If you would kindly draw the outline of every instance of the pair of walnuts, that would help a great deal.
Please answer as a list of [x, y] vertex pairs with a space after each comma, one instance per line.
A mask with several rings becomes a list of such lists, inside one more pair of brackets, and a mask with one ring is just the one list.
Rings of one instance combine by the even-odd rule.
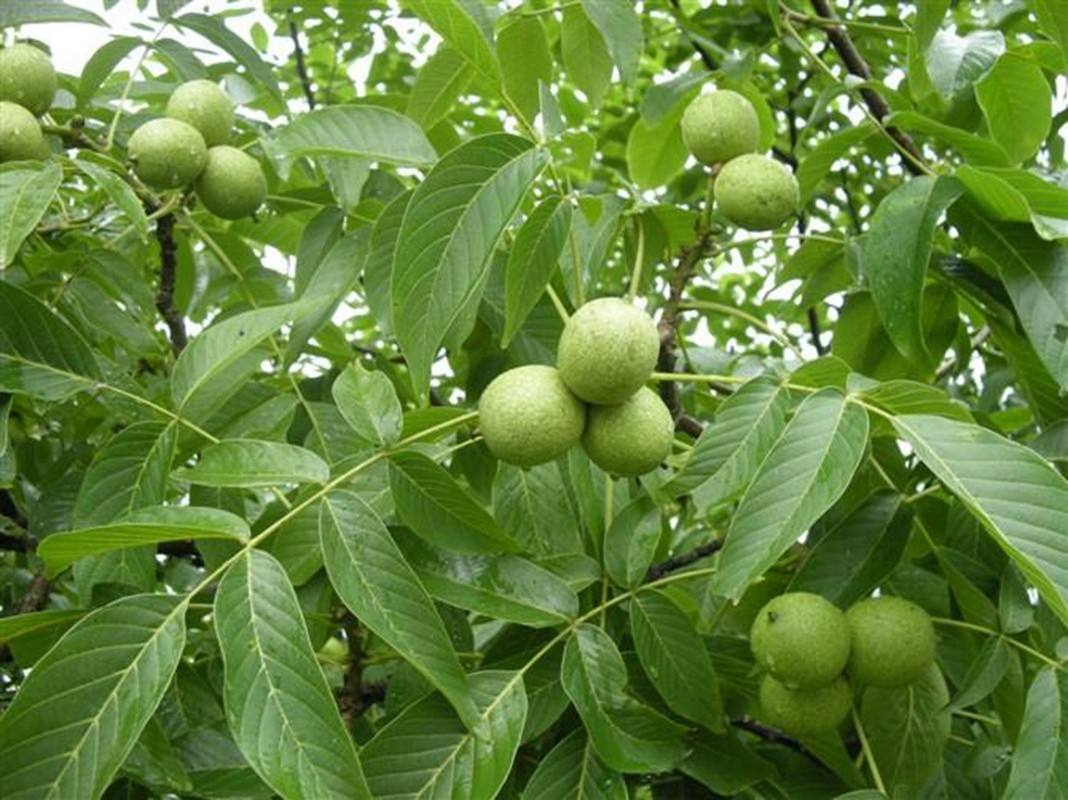
[[180, 85], [168, 100], [165, 117], [145, 122], [130, 137], [126, 152], [136, 174], [146, 185], [159, 190], [182, 188], [195, 182], [196, 195], [205, 208], [223, 219], [236, 219], [253, 214], [264, 201], [267, 191], [266, 179], [258, 161], [239, 149], [228, 145], [234, 122], [234, 106], [229, 97], [215, 84], [206, 80], [193, 80]]
[[526, 467], [554, 460], [580, 441], [591, 460], [613, 475], [636, 476], [654, 469], [670, 452], [674, 436], [673, 417], [658, 395], [646, 387], [659, 355], [659, 337], [655, 323], [644, 311], [619, 298], [601, 298], [582, 305], [567, 321], [558, 346], [557, 368], [535, 365], [513, 368], [496, 377], [484, 392], [479, 403], [480, 427], [488, 447], [500, 460]]
[[37, 118], [49, 110], [57, 89], [57, 77], [50, 59], [43, 51], [29, 44], [19, 43], [0, 50], [0, 162], [23, 160], [44, 160], [51, 154]]
[[921, 607], [900, 597], [882, 596], [861, 600], [844, 612], [820, 595], [794, 591], [771, 599], [758, 613], [750, 631], [750, 646], [759, 665], [768, 671], [760, 686], [760, 706], [768, 722], [792, 734], [804, 736], [836, 728], [851, 711], [853, 694], [850, 682], [864, 686], [890, 688], [905, 686], [921, 678], [935, 661], [936, 638], [932, 621]]

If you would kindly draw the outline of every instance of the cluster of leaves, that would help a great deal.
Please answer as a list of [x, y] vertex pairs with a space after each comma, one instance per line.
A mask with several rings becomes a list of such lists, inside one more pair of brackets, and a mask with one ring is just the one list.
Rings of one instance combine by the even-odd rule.
[[[1068, 208], [1063, 137], [1051, 86], [1068, 62], [1068, 6], [1056, 0], [994, 4], [924, 0], [897, 8], [860, 0], [836, 23], [830, 3], [589, 0], [361, 0], [336, 4], [269, 0], [247, 43], [225, 18], [157, 0], [144, 34], [112, 38], [62, 88], [46, 123], [54, 158], [0, 165], [0, 645], [0, 784], [8, 797], [463, 797], [1060, 798], [1068, 762], [1068, 630]], [[553, 363], [563, 311], [631, 286], [662, 321], [661, 392], [680, 422], [676, 456], [640, 480], [612, 480], [580, 452], [526, 471], [496, 462], [479, 439], [473, 401], [496, 374], [516, 364]], [[843, 607], [877, 590], [910, 598], [937, 619], [939, 671], [906, 688], [858, 690], [855, 716], [836, 733], [798, 741], [761, 723], [747, 633], [755, 610], [783, 590], [815, 591]], [[217, 79], [243, 108], [237, 142], [270, 166], [268, 208], [259, 218], [226, 223], [177, 195], [147, 198], [124, 165], [124, 142], [181, 81]], [[706, 206], [706, 172], [688, 162], [677, 121], [706, 81], [744, 93], [761, 112], [765, 146], [796, 169], [805, 209], [791, 230], [756, 237], [735, 231]], [[0, 4], [0, 27], [103, 19], [55, 0]], [[280, 39], [296, 47], [287, 64], [268, 63]], [[206, 64], [204, 42], [226, 57]]]

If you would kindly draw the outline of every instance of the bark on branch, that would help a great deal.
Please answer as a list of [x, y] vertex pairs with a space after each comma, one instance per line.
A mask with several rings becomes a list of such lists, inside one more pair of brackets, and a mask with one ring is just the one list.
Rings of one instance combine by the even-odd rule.
[[316, 107], [316, 99], [307, 70], [304, 56], [304, 52], [300, 42], [298, 28], [295, 21], [291, 19], [289, 21], [289, 31], [294, 47], [294, 54], [296, 69], [302, 88], [310, 109], [314, 110]]
[[166, 214], [157, 219], [156, 234], [160, 249], [160, 281], [156, 299], [156, 306], [161, 316], [167, 325], [173, 350], [176, 354], [181, 352], [187, 344], [187, 336], [183, 318], [174, 305], [174, 297], [177, 260], [177, 250], [174, 238], [175, 218], [173, 214]]
[[723, 547], [723, 541], [717, 539], [686, 552], [669, 558], [650, 567], [646, 574], [646, 582], [657, 580], [672, 572], [679, 570], [715, 553]]

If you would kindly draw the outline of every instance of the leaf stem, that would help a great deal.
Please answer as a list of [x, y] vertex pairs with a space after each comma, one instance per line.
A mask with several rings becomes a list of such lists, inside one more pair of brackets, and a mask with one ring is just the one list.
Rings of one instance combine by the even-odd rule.
[[851, 708], [854, 725], [861, 743], [863, 754], [872, 776], [877, 789], [885, 796], [889, 797], [885, 786], [872, 752], [858, 713], [855, 708]]
[[805, 359], [801, 352], [782, 334], [776, 331], [767, 324], [755, 316], [743, 310], [728, 305], [710, 301], [695, 301], [684, 301], [680, 306], [680, 310], [705, 310], [714, 311], [736, 317], [747, 321], [773, 338], [786, 349], [793, 353], [799, 360], [804, 361]]
[[557, 293], [554, 289], [551, 284], [546, 284], [546, 290], [556, 310], [562, 321], [566, 324], [570, 317], [566, 307]]
[[645, 245], [644, 226], [639, 217], [637, 223], [638, 230], [637, 235], [637, 245], [634, 265], [632, 271], [628, 296], [629, 300], [633, 303], [637, 295], [642, 275]]
[[932, 617], [932, 622], [939, 625], [964, 629], [990, 636], [995, 636], [1057, 670], [1064, 670], [1062, 663], [1031, 647], [999, 631], [979, 625], [949, 618], [937, 617]]

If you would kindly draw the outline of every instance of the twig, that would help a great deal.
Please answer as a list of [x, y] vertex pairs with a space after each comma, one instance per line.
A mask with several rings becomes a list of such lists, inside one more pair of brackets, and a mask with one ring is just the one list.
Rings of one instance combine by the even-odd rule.
[[687, 20], [681, 9], [680, 0], [671, 0], [671, 11], [676, 20], [683, 26], [683, 33], [708, 70], [713, 71], [717, 70], [718, 66], [715, 60], [703, 45], [693, 38], [686, 27]]
[[646, 581], [654, 581], [672, 572], [679, 570], [715, 553], [724, 546], [722, 540], [717, 539], [686, 552], [669, 558], [650, 567], [646, 574]]
[[730, 719], [731, 726], [748, 732], [770, 743], [782, 745], [808, 758], [816, 763], [821, 763], [818, 758], [806, 748], [800, 742], [779, 730], [759, 722], [748, 717]]
[[[826, 36], [850, 73], [866, 81], [872, 80], [872, 73], [867, 63], [854, 44], [846, 28], [842, 26], [833, 9], [830, 0], [812, 0], [812, 5], [818, 16], [834, 24], [826, 26]], [[923, 156], [909, 135], [895, 126], [886, 126], [886, 132], [910, 157], [903, 160], [906, 168], [914, 175], [924, 174], [923, 163]], [[887, 118], [891, 112], [889, 105], [879, 93], [868, 87], [860, 88], [860, 93], [873, 116], [881, 122]]]
[[44, 567], [40, 567], [34, 574], [26, 593], [21, 599], [16, 610], [16, 615], [34, 612], [41, 610], [47, 601], [51, 583], [45, 578]]
[[294, 45], [294, 54], [296, 65], [296, 69], [302, 88], [310, 109], [316, 109], [316, 101], [307, 70], [304, 58], [304, 53], [299, 40], [299, 34], [297, 26], [294, 20], [289, 19], [289, 32]]
[[175, 277], [177, 261], [174, 234], [175, 218], [173, 214], [166, 214], [157, 220], [156, 235], [159, 242], [161, 260], [159, 289], [156, 298], [156, 307], [169, 328], [171, 345], [176, 354], [181, 352], [187, 344], [187, 336], [182, 316], [174, 306]]

